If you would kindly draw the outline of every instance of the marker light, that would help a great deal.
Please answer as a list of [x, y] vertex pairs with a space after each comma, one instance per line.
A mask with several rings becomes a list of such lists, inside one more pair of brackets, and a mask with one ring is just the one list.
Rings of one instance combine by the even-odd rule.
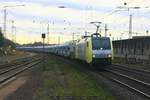
[[93, 53], [93, 58], [95, 58], [95, 55]]
[[111, 53], [110, 55], [109, 53], [108, 57], [112, 57]]

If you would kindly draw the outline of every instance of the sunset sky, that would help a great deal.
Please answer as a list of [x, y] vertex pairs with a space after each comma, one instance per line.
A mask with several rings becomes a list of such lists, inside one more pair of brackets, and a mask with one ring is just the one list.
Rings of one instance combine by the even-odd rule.
[[[85, 31], [91, 32], [91, 33], [95, 32], [95, 28], [93, 25], [89, 24], [89, 22], [94, 21], [99, 21], [103, 23], [101, 29], [102, 27], [102, 35], [104, 35], [104, 24], [107, 24], [109, 29], [108, 33], [115, 39], [122, 37], [123, 38], [128, 38], [128, 33], [129, 15], [132, 14], [133, 16], [133, 32], [144, 33], [141, 35], [146, 35], [146, 30], [150, 30], [150, 0], [0, 0], [0, 25], [3, 29], [3, 7], [5, 6], [22, 5], [26, 5], [24, 6], [12, 7], [8, 7], [7, 10], [7, 36], [11, 38], [11, 21], [14, 20], [14, 25], [15, 25], [17, 29], [16, 34], [17, 32], [17, 42], [22, 44], [25, 43], [31, 43], [41, 41], [41, 33], [46, 33], [47, 31], [47, 24], [49, 21], [50, 27], [50, 43], [57, 43], [58, 37], [60, 38], [61, 42], [71, 40], [72, 36], [72, 33], [76, 33], [74, 34], [79, 37], [84, 34]], [[116, 10], [120, 10], [116, 7], [123, 6], [124, 2], [128, 3], [127, 4], [127, 7], [133, 7], [137, 6], [142, 8], [141, 9], [126, 11], [121, 11], [115, 12]], [[60, 6], [64, 6], [66, 8], [59, 8]], [[123, 34], [121, 36], [121, 33], [125, 33]]]

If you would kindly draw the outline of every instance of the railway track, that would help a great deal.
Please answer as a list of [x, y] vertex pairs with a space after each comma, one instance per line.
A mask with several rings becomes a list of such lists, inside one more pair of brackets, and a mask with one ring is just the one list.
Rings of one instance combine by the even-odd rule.
[[106, 72], [99, 72], [99, 74], [106, 78], [115, 82], [118, 84], [119, 84], [137, 93], [146, 98], [150, 99], [150, 75], [149, 73], [144, 71], [131, 69], [127, 67], [125, 67], [113, 66], [112, 68], [108, 69], [106, 69]]
[[133, 68], [126, 66], [128, 65], [115, 64], [113, 62], [112, 66], [114, 67], [115, 66], [116, 67], [125, 68], [130, 70], [139, 72], [144, 73], [150, 74], [150, 71], [148, 70], [141, 69], [137, 68]]
[[150, 73], [147, 71], [139, 70], [134, 68], [134, 69], [129, 67], [117, 66], [112, 65], [110, 68], [110, 70], [116, 71], [126, 75], [131, 76], [136, 79], [139, 80], [149, 83], [150, 83]]
[[26, 62], [26, 61], [36, 57], [38, 56], [36, 55], [32, 57], [30, 57], [20, 58], [20, 59], [8, 62], [9, 63], [0, 64], [0, 69], [2, 69], [8, 67], [15, 66], [16, 65], [23, 64], [19, 62]]
[[10, 65], [7, 64], [6, 68], [4, 63], [4, 65], [2, 69], [1, 67], [0, 74], [0, 85], [2, 85], [6, 83], [12, 79], [13, 78], [14, 78], [19, 74], [32, 67], [37, 64], [41, 62], [41, 57], [33, 56], [35, 57], [26, 58], [28, 59], [15, 63], [11, 64], [10, 62]]

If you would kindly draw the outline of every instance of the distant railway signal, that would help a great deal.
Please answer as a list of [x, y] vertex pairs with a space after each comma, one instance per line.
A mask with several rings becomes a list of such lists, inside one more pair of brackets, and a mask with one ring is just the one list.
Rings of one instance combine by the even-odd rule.
[[126, 1], [124, 4], [125, 5], [127, 5]]
[[147, 35], [149, 32], [149, 30], [146, 30]]
[[45, 42], [46, 34], [44, 33], [42, 33], [43, 45], [43, 70], [45, 70], [45, 54], [44, 56], [45, 50]]
[[45, 33], [44, 34], [43, 32], [42, 37], [44, 40], [46, 36], [45, 37]]

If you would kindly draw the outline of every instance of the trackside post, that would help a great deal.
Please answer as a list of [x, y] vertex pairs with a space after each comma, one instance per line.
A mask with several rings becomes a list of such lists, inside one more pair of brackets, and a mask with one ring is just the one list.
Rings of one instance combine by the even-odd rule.
[[43, 70], [45, 70], [45, 40], [46, 36], [45, 33], [42, 33], [43, 45]]

